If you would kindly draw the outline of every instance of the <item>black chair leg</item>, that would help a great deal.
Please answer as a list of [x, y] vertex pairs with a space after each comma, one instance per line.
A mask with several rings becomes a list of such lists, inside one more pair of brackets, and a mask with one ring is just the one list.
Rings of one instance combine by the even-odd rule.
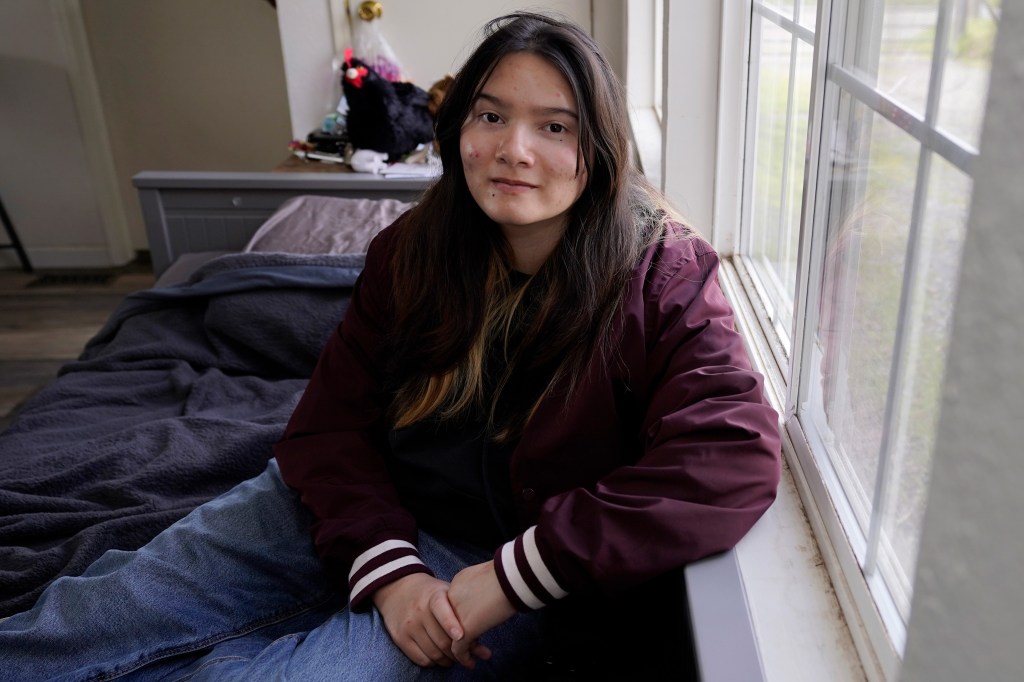
[[0, 249], [10, 248], [15, 250], [24, 271], [31, 274], [34, 270], [33, 267], [8, 215], [1, 199], [0, 200], [0, 219], [10, 240], [10, 244], [0, 245]]

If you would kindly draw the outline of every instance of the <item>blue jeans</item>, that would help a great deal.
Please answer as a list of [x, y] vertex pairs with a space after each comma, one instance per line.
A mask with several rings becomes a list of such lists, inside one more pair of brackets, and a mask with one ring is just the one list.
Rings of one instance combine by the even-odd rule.
[[[55, 580], [31, 610], [0, 621], [0, 680], [198, 680], [442, 680], [516, 676], [515, 667], [539, 654], [545, 630], [541, 614], [520, 614], [482, 638], [495, 651], [492, 661], [478, 663], [475, 674], [463, 668], [418, 668], [393, 644], [376, 610], [354, 614], [332, 593], [323, 576], [308, 532], [310, 517], [281, 478], [275, 460], [264, 473], [200, 507], [136, 552], [108, 551], [80, 576]], [[447, 545], [421, 532], [420, 557], [440, 578], [449, 580], [464, 566], [490, 558], [481, 550]]]

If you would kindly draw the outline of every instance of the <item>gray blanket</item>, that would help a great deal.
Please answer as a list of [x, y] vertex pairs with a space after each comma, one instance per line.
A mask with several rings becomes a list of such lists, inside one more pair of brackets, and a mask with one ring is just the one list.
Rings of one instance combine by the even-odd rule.
[[78, 574], [107, 549], [134, 549], [202, 503], [263, 470], [327, 338], [344, 313], [351, 287], [362, 266], [362, 255], [309, 256], [251, 253], [227, 255], [204, 266], [186, 284], [129, 295], [77, 360], [63, 367], [57, 380], [33, 398], [0, 437], [0, 617], [28, 608], [47, 585], [59, 576]]

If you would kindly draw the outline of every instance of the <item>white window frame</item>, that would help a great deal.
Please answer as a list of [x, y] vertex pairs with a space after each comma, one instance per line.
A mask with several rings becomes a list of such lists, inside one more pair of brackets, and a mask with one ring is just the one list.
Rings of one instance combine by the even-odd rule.
[[[793, 335], [793, 353], [790, 367], [786, 425], [801, 465], [811, 478], [812, 499], [822, 512], [831, 543], [837, 546], [844, 578], [850, 585], [855, 608], [865, 624], [871, 650], [891, 677], [898, 670], [907, 632], [897, 604], [902, 601], [904, 612], [909, 604], [909, 576], [886, 583], [878, 566], [887, 558], [881, 533], [882, 520], [891, 501], [892, 474], [899, 435], [893, 427], [904, 410], [913, 335], [912, 293], [921, 263], [920, 238], [932, 153], [938, 154], [971, 177], [977, 151], [946, 136], [936, 126], [940, 88], [952, 12], [952, 0], [940, 0], [930, 79], [929, 98], [923, 119], [902, 108], [897, 102], [875, 92], [825, 54], [824, 43], [829, 43], [832, 56], [842, 52], [843, 22], [850, 8], [848, 0], [820, 3], [815, 40], [815, 65], [812, 85], [811, 160], [805, 185], [804, 212], [814, 209], [809, 234], [802, 234], [796, 301], [806, 298], [805, 306], [797, 306]], [[815, 345], [806, 343], [809, 328], [817, 324], [818, 296], [824, 253], [828, 208], [817, 201], [818, 177], [828, 172], [829, 159], [820, 151], [832, 147], [833, 122], [838, 116], [840, 90], [852, 94], [859, 103], [900, 127], [921, 144], [898, 317], [890, 385], [886, 401], [885, 419], [870, 526], [866, 534], [860, 532], [849, 500], [831, 494], [843, 472], [830, 465], [827, 457], [813, 455], [825, 452], [825, 444], [811, 422], [800, 419], [798, 404], [811, 404], [813, 372], [803, 370], [814, 366]], [[837, 86], [824, 91], [828, 80]]]
[[[822, 124], [837, 117], [838, 88], [832, 88], [826, 101], [823, 73], [873, 111], [904, 128], [927, 150], [938, 154], [971, 176], [977, 151], [939, 132], [933, 124], [938, 101], [930, 101], [924, 117], [915, 116], [890, 99], [872, 92], [853, 75], [830, 61], [823, 46], [831, 41], [835, 55], [843, 20], [847, 15], [848, 1], [819, 2], [814, 48], [809, 158], [819, 160], [806, 168], [803, 198], [804, 212], [818, 205], [818, 212], [801, 229], [796, 300], [809, 299], [795, 308], [791, 349], [772, 327], [770, 303], [741, 256], [732, 258], [722, 282], [733, 301], [740, 299], [756, 314], [756, 324], [748, 325], [747, 337], [776, 397], [784, 399], [785, 451], [852, 636], [869, 679], [892, 680], [898, 674], [906, 633], [895, 599], [908, 599], [909, 577], [903, 594], [892, 595], [875, 568], [886, 557], [880, 553], [880, 524], [887, 502], [881, 486], [876, 490], [877, 508], [867, 533], [860, 533], [848, 500], [830, 493], [839, 475], [826, 458], [813, 456], [825, 446], [817, 432], [798, 417], [798, 406], [811, 389], [811, 374], [813, 348], [803, 343], [806, 328], [816, 323], [817, 284], [821, 280], [824, 240], [827, 216], [815, 199], [819, 175], [827, 173], [830, 160], [819, 151], [828, 148], [831, 127]], [[735, 256], [739, 250], [737, 233], [743, 217], [744, 143], [734, 131], [749, 131], [747, 82], [752, 68], [750, 29], [753, 3], [748, 0], [723, 0], [713, 223], [713, 243], [722, 255]], [[912, 246], [908, 252], [893, 365], [894, 377], [887, 400], [886, 420], [891, 422], [901, 409], [901, 388], [907, 380], [910, 295], [921, 253]], [[923, 212], [930, 153], [921, 154], [910, 239], [914, 244]], [[934, 54], [943, 54], [953, 0], [940, 0], [940, 20]], [[879, 470], [892, 471], [893, 443], [883, 443]], [[770, 11], [760, 15], [799, 31], [807, 31]], [[938, 82], [946, 60], [933, 57], [932, 82]], [[937, 99], [938, 88], [930, 88], [930, 98]]]
[[[758, 95], [756, 90], [759, 67], [757, 61], [749, 56], [759, 52], [759, 36], [749, 30], [754, 13], [759, 14], [762, 20], [772, 23], [792, 34], [794, 48], [797, 41], [802, 41], [813, 49], [817, 48], [814, 31], [794, 22], [773, 8], [765, 5], [753, 7], [747, 2], [746, 12], [748, 16], [742, 53], [747, 56], [748, 71], [744, 78], [746, 86], [742, 122], [744, 133], [738, 143], [744, 145], [744, 138], [754, 137], [756, 120], [751, 114], [751, 103], [756, 103]], [[737, 266], [745, 269], [748, 277], [747, 287], [752, 286], [764, 309], [763, 319], [775, 328], [768, 334], [773, 338], [773, 349], [781, 365], [788, 365], [790, 354], [790, 339], [783, 334], [783, 325], [774, 302], [786, 298], [785, 286], [778, 278], [773, 269], [757, 268], [755, 273], [749, 256], [737, 260]], [[739, 189], [741, 213], [736, 225], [738, 245], [737, 253], [749, 252], [752, 239], [749, 231], [744, 233], [739, 229], [744, 220], [748, 220], [752, 210], [752, 197], [742, 192], [742, 187], [752, 185], [753, 163], [745, 163], [742, 168], [743, 176]], [[794, 114], [792, 110], [794, 99], [796, 60], [792, 59], [788, 81], [786, 135], [783, 150], [790, 150], [790, 134], [794, 127]], [[781, 172], [782, 184], [780, 194], [785, 202], [789, 181], [788, 164], [794, 162], [787, 151]], [[788, 212], [784, 204], [778, 219], [783, 220]]]
[[[741, 257], [735, 258], [739, 245], [739, 228], [743, 214], [745, 160], [745, 140], [733, 131], [749, 132], [747, 110], [753, 4], [750, 0], [723, 0], [721, 30], [713, 227], [713, 245], [729, 261], [721, 282], [729, 298], [754, 316], [741, 325], [756, 367], [766, 376], [766, 387], [783, 407], [783, 451], [856, 650], [868, 679], [880, 682], [895, 679], [900, 660], [888, 637], [854, 552], [843, 531], [841, 517], [831, 504], [819, 505], [818, 500], [830, 500], [823, 475], [810, 451], [810, 443], [799, 428], [789, 390], [792, 378], [788, 349], [768, 322], [772, 315], [763, 297], [753, 294], [760, 288]], [[812, 141], [810, 159], [819, 156], [821, 112], [815, 111], [813, 103], [821, 101], [821, 81], [812, 82], [812, 109], [817, 127], [808, 126]], [[814, 70], [816, 74], [824, 68], [826, 55], [820, 48], [820, 26], [829, 26], [830, 16], [819, 8], [815, 37]], [[800, 239], [801, 258], [798, 268], [803, 288], [821, 274], [806, 272], [805, 238]], [[814, 201], [805, 188], [816, 186], [818, 166], [810, 163], [806, 171], [804, 202]], [[798, 309], [794, 314], [795, 326], [806, 322]], [[798, 283], [797, 297], [803, 292]]]
[[658, 16], [663, 10], [662, 0], [625, 0], [623, 11], [627, 46], [625, 62], [625, 85], [630, 105], [631, 125], [639, 148], [637, 152], [643, 169], [648, 178], [657, 186], [661, 186], [663, 159], [663, 136], [662, 105], [664, 94], [664, 80], [662, 76], [664, 69], [664, 52], [662, 43], [665, 33], [664, 29], [655, 37]]
[[[732, 296], [747, 298], [759, 312], [760, 326], [748, 340], [763, 349], [758, 356], [775, 360], [768, 369], [769, 385], [785, 393], [784, 421], [788, 446], [786, 457], [792, 466], [817, 539], [869, 678], [894, 679], [900, 667], [906, 631], [897, 603], [907, 608], [911, 576], [886, 585], [877, 566], [887, 559], [880, 527], [887, 503], [886, 485], [879, 483], [869, 529], [861, 534], [847, 498], [833, 495], [840, 474], [823, 456], [824, 444], [811, 423], [798, 417], [798, 403], [811, 387], [813, 348], [804, 343], [808, 327], [817, 323], [814, 317], [824, 242], [827, 204], [814, 195], [818, 174], [828, 172], [828, 158], [819, 151], [829, 147], [841, 88], [829, 87], [826, 94], [824, 74], [876, 114], [903, 127], [923, 148], [916, 183], [903, 288], [900, 297], [900, 317], [887, 404], [887, 420], [891, 423], [905, 407], [901, 399], [908, 369], [906, 358], [911, 331], [907, 311], [922, 253], [915, 248], [924, 210], [931, 153], [937, 154], [972, 177], [977, 150], [939, 131], [935, 125], [952, 1], [940, 0], [939, 19], [933, 51], [930, 96], [924, 117], [913, 116], [895, 101], [870, 90], [837, 63], [830, 63], [825, 44], [838, 45], [843, 24], [849, 7], [846, 0], [819, 3], [815, 33], [809, 159], [818, 161], [805, 168], [804, 213], [813, 216], [802, 228], [796, 301], [806, 300], [795, 308], [792, 355], [770, 324], [771, 313], [742, 257], [732, 258], [736, 278], [730, 287]], [[749, 79], [752, 3], [747, 0], [725, 0], [723, 11], [721, 91], [719, 102], [719, 154], [717, 160], [715, 236], [721, 236], [723, 222], [739, 226], [738, 202], [743, 184], [743, 155], [728, 146], [734, 130], [747, 129], [745, 102], [736, 102]], [[895, 433], [888, 427], [880, 462], [880, 482], [893, 467]], [[718, 239], [715, 246], [732, 250], [736, 243]], [[769, 11], [761, 14], [777, 23], [780, 18]]]
[[[764, 297], [756, 293], [761, 287], [742, 258], [731, 258], [732, 276], [723, 277], [723, 286], [732, 301], [743, 299], [756, 312], [756, 325], [745, 330], [748, 344], [759, 350], [754, 355], [770, 389], [782, 403], [785, 434], [783, 454], [790, 467], [814, 535], [867, 678], [880, 681], [894, 679], [900, 664], [898, 653], [886, 635], [886, 629], [860, 568], [856, 553], [845, 535], [842, 518], [849, 516], [848, 510], [837, 511], [825, 481], [833, 472], [823, 471], [811, 451], [812, 446], [795, 418], [796, 406], [789, 389], [799, 367], [789, 362], [790, 350], [770, 324], [764, 324], [773, 317]], [[750, 125], [747, 115], [748, 88], [751, 53], [750, 27], [753, 9], [751, 0], [723, 0], [723, 16], [718, 113], [718, 153], [716, 162], [714, 246], [731, 257], [739, 250], [739, 229], [743, 214], [745, 158], [743, 137], [724, 133], [741, 129], [749, 135]], [[811, 137], [810, 159], [818, 158], [820, 146], [821, 108], [823, 82], [818, 78], [811, 84], [813, 121], [808, 133]], [[801, 234], [797, 297], [801, 296], [810, 281], [819, 281], [821, 272], [810, 272], [806, 266], [809, 241]], [[827, 1], [818, 13], [813, 70], [816, 75], [825, 67], [826, 54], [821, 49], [821, 27], [830, 23]], [[804, 203], [812, 205], [819, 166], [812, 163], [806, 168]], [[807, 322], [804, 308], [794, 310], [794, 329], [801, 329]], [[794, 332], [792, 339], [796, 343], [801, 336]], [[792, 348], [798, 354], [803, 348]]]
[[[766, 379], [766, 394], [781, 415], [786, 395], [785, 378], [770, 340], [759, 327], [759, 299], [747, 297], [742, 282], [746, 272], [732, 263], [740, 210], [744, 145], [740, 131], [744, 130], [750, 15], [750, 4], [742, 0], [725, 0], [720, 4], [665, 1], [665, 113], [662, 123], [663, 177], [661, 186], [670, 200], [724, 256], [719, 280], [734, 305], [737, 327], [746, 338], [751, 359]], [[777, 502], [736, 548], [767, 680], [828, 680], [839, 682], [885, 679], [876, 660], [862, 656], [863, 625], [844, 616], [850, 590], [822, 569], [823, 563], [832, 575], [837, 562], [809, 493], [805, 478], [797, 467], [785, 466]], [[796, 461], [793, 445], [783, 431], [785, 461]]]

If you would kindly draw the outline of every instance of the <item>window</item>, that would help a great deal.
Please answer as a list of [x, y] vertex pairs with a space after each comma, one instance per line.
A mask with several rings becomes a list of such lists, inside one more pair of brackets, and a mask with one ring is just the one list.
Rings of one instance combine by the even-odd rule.
[[865, 619], [874, 652], [887, 670], [893, 671], [903, 648], [956, 284], [1000, 2], [989, 0], [756, 0], [751, 1], [741, 219], [734, 261], [761, 313], [761, 325], [788, 380], [786, 417], [801, 469], [816, 482], [810, 486], [834, 544], [848, 547], [846, 572], [857, 577], [859, 610], [878, 614]]
[[740, 251], [748, 256], [758, 292], [766, 307], [768, 319], [788, 353], [791, 337], [803, 185], [814, 39], [813, 22], [813, 4], [789, 2], [788, 16], [769, 5], [755, 3], [750, 48], [751, 60], [748, 97], [747, 157], [752, 161], [744, 167], [744, 225], [756, 225], [758, 229], [746, 229], [741, 232]]
[[626, 62], [625, 83], [630, 104], [631, 124], [635, 132], [642, 169], [655, 184], [660, 184], [661, 170], [661, 126], [664, 62], [663, 57], [663, 0], [628, 0], [624, 7], [624, 15], [628, 48]]
[[651, 45], [653, 66], [652, 71], [652, 90], [653, 108], [660, 121], [662, 114], [663, 92], [663, 46], [664, 6], [662, 2], [654, 0], [652, 9], [653, 13], [651, 31], [652, 38]]

